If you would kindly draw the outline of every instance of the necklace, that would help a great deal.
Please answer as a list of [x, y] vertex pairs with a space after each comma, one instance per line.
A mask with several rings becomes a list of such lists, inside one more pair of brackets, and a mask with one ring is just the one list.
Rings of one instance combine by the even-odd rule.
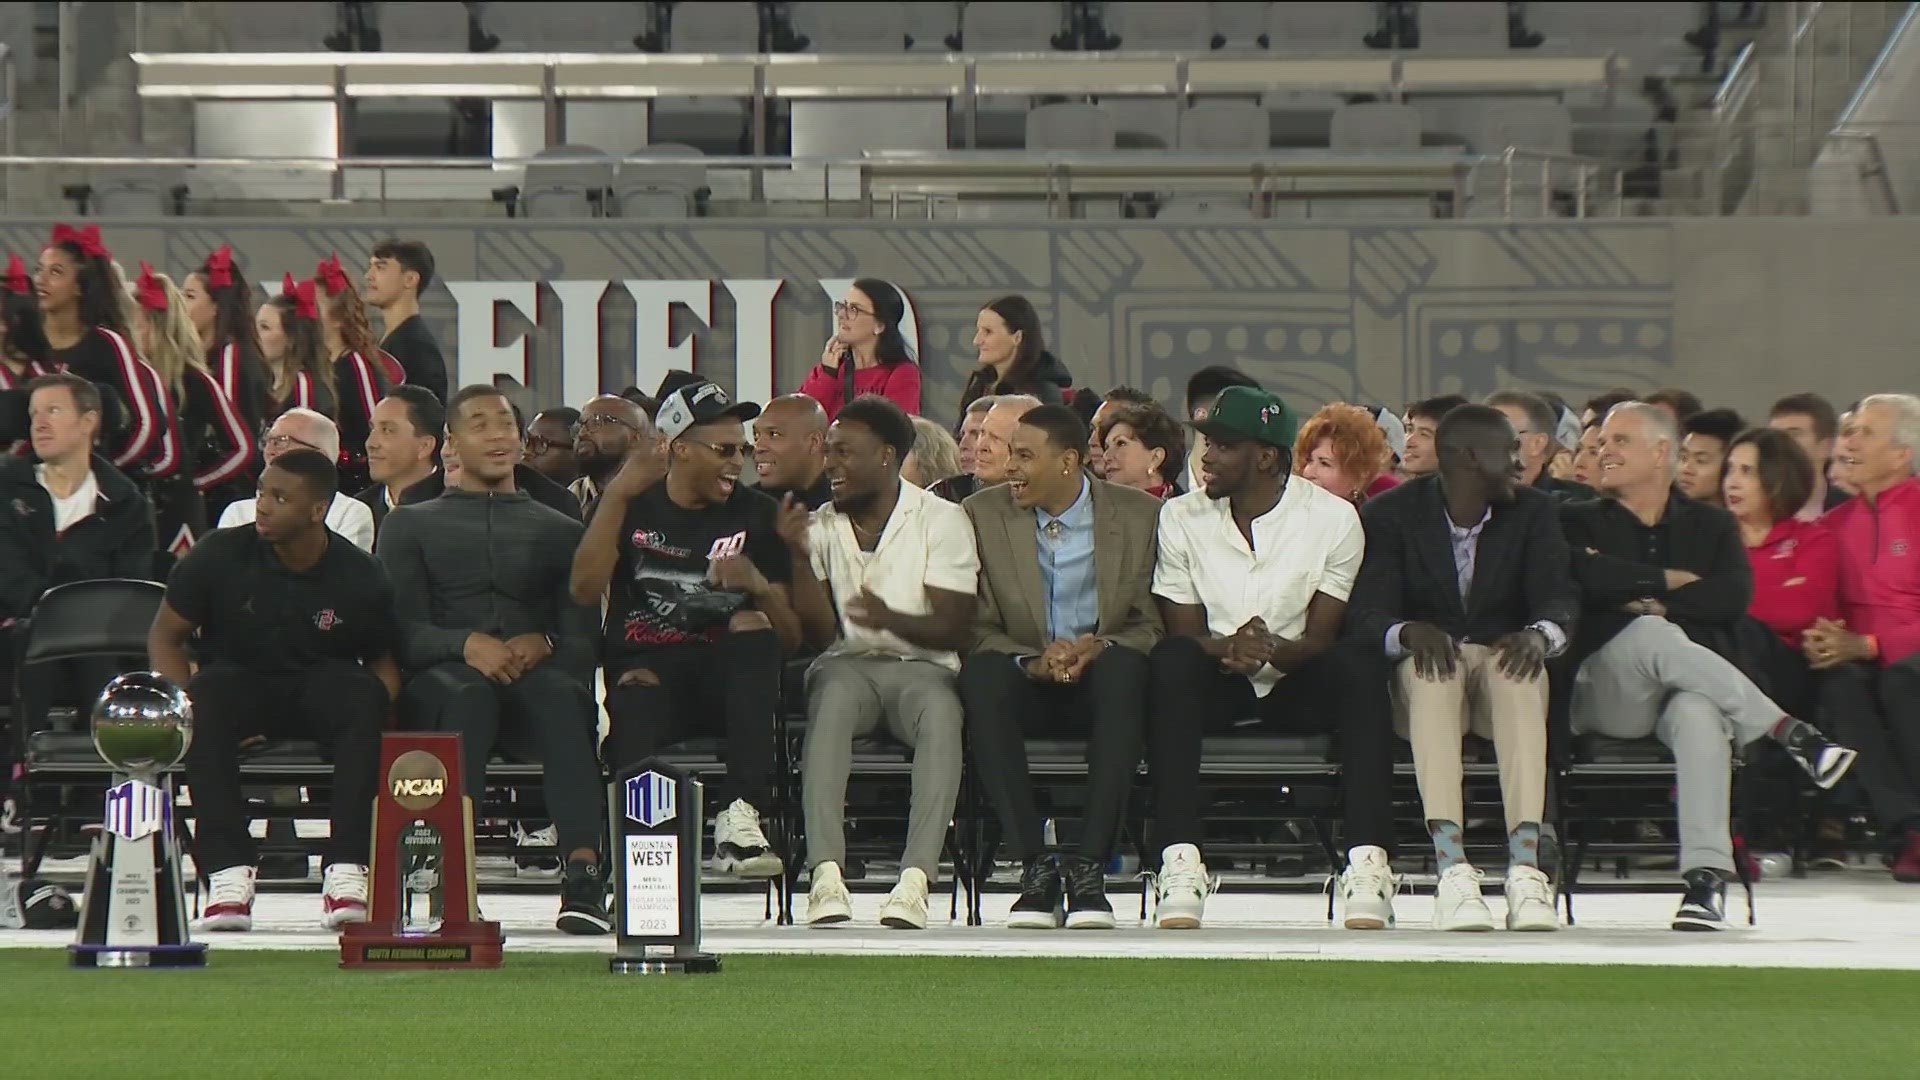
[[884, 524], [878, 529], [868, 529], [864, 527], [855, 519], [850, 516], [847, 519], [852, 527], [858, 534], [871, 538], [877, 539], [884, 528]]

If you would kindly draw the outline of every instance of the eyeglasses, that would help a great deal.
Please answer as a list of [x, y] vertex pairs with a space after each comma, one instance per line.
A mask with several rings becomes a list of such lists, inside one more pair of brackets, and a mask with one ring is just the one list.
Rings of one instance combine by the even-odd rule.
[[577, 430], [583, 432], [592, 430], [599, 427], [611, 425], [637, 431], [638, 427], [634, 424], [612, 414], [596, 414], [591, 416], [583, 417], [577, 424]]
[[268, 435], [263, 445], [268, 449], [279, 450], [289, 449], [296, 446], [309, 449], [317, 450], [321, 449], [313, 443], [285, 434]]
[[836, 318], [851, 315], [856, 315], [868, 317], [876, 317], [875, 312], [860, 307], [854, 304], [844, 301], [835, 301], [832, 306], [833, 312]]
[[537, 457], [550, 451], [561, 450], [572, 450], [572, 443], [554, 440], [538, 436], [528, 436], [524, 442], [525, 454], [530, 457]]
[[711, 443], [695, 439], [686, 439], [685, 441], [707, 448], [723, 458], [742, 457], [748, 456], [752, 449], [751, 444], [743, 443]]

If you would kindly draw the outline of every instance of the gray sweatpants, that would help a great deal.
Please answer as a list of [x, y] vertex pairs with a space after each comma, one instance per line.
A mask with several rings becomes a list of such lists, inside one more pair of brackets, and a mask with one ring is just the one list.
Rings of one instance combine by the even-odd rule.
[[1629, 739], [1653, 735], [1670, 748], [1676, 764], [1681, 870], [1709, 868], [1733, 873], [1730, 829], [1731, 747], [1766, 738], [1785, 713], [1741, 672], [1713, 650], [1692, 641], [1678, 626], [1661, 617], [1640, 616], [1583, 663], [1577, 676], [1570, 708], [1573, 730]]
[[926, 660], [880, 657], [825, 656], [814, 662], [807, 674], [809, 724], [803, 750], [803, 794], [809, 867], [825, 861], [845, 864], [845, 802], [855, 739], [873, 734], [883, 723], [890, 736], [913, 749], [908, 832], [901, 866], [921, 868], [931, 881], [936, 879], [940, 854], [957, 798], [963, 763], [963, 712], [952, 671]]

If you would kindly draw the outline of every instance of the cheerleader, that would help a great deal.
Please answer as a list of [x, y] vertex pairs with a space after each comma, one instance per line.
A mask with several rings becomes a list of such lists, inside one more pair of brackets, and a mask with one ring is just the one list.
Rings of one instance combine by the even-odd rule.
[[223, 245], [181, 283], [180, 290], [187, 315], [206, 350], [205, 363], [227, 398], [238, 409], [250, 433], [258, 437], [266, 425], [271, 379], [264, 361], [255, 326], [255, 309], [250, 285], [236, 262], [232, 247]]
[[185, 551], [228, 502], [251, 495], [258, 458], [257, 443], [237, 409], [206, 364], [201, 343], [188, 316], [182, 293], [168, 277], [144, 263], [133, 293], [141, 313], [133, 334], [142, 356], [155, 368], [180, 407], [179, 421], [194, 500], [204, 503], [204, 513], [180, 513], [175, 521], [162, 521], [159, 536], [176, 555]]
[[256, 318], [256, 331], [270, 379], [267, 423], [292, 407], [306, 408], [333, 418], [337, 410], [333, 366], [326, 361], [314, 281], [295, 282], [290, 273], [283, 278], [282, 292], [261, 305]]
[[177, 474], [183, 463], [171, 400], [155, 370], [139, 358], [129, 338], [126, 311], [132, 304], [95, 225], [80, 229], [58, 224], [41, 256], [34, 284], [49, 345], [47, 365], [50, 370], [68, 370], [115, 392], [119, 416], [108, 410], [112, 423], [104, 440], [110, 462], [137, 480], [160, 480]]
[[10, 258], [4, 279], [0, 279], [0, 391], [21, 390], [30, 379], [45, 372], [49, 349], [37, 299], [23, 260], [16, 254]]
[[367, 319], [363, 302], [343, 270], [336, 254], [319, 263], [315, 278], [321, 297], [321, 318], [327, 354], [333, 358], [334, 375], [339, 392], [339, 409], [336, 421], [340, 427], [342, 484], [345, 490], [357, 490], [368, 482], [365, 443], [371, 429], [373, 410], [391, 385], [388, 365], [397, 370], [399, 366], [378, 347]]

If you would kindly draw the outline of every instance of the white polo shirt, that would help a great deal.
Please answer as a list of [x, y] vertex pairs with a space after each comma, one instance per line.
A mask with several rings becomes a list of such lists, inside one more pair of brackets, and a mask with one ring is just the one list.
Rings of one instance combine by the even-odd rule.
[[813, 573], [831, 587], [842, 636], [827, 652], [845, 654], [878, 653], [927, 660], [957, 672], [961, 666], [957, 654], [917, 648], [893, 634], [850, 625], [843, 615], [845, 605], [867, 587], [892, 609], [908, 615], [926, 615], [931, 611], [927, 588], [972, 595], [977, 594], [979, 566], [971, 521], [961, 507], [903, 481], [897, 502], [872, 553], [861, 550], [849, 519], [829, 503], [812, 514], [809, 536]]
[[[1364, 533], [1354, 505], [1298, 477], [1292, 477], [1276, 507], [1252, 522], [1253, 549], [1232, 521], [1229, 499], [1210, 500], [1204, 491], [1193, 491], [1164, 503], [1158, 525], [1159, 556], [1153, 576], [1152, 593], [1172, 603], [1205, 606], [1210, 633], [1229, 637], [1255, 615], [1263, 619], [1270, 633], [1296, 640], [1304, 634], [1309, 603], [1317, 591], [1344, 602], [1349, 596], [1364, 557]], [[1283, 675], [1268, 666], [1251, 678], [1257, 695], [1264, 698]]]
[[[372, 552], [375, 528], [371, 510], [366, 504], [351, 496], [337, 492], [328, 509], [324, 524], [330, 530], [341, 535], [363, 550]], [[249, 498], [231, 503], [224, 510], [216, 527], [221, 529], [252, 524], [257, 517], [257, 499]]]

